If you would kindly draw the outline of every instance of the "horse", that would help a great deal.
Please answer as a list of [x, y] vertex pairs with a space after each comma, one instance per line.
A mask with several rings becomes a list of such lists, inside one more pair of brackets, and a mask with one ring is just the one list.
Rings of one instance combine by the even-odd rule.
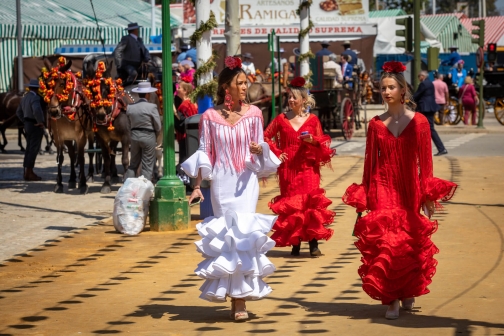
[[[81, 84], [76, 75], [69, 71], [72, 64], [71, 59], [67, 64], [64, 57], [60, 57], [59, 62], [59, 67], [52, 68], [50, 64], [46, 58], [44, 61], [48, 70], [42, 71], [43, 84], [40, 91], [44, 92], [44, 101], [48, 103], [47, 111], [50, 117], [49, 125], [57, 151], [57, 158], [58, 168], [57, 183], [54, 190], [55, 193], [63, 193], [62, 174], [61, 172], [64, 159], [64, 146], [68, 147], [68, 152], [70, 159], [70, 166], [71, 170], [68, 185], [69, 189], [76, 187], [76, 181], [75, 164], [77, 159], [80, 168], [79, 177], [79, 183], [78, 187], [80, 194], [86, 194], [88, 190], [85, 173], [85, 161], [84, 157], [86, 141], [91, 131], [91, 119], [89, 115], [89, 108], [85, 98], [82, 93], [81, 88]], [[93, 157], [90, 153], [89, 175], [93, 177]], [[77, 158], [73, 142], [75, 141], [77, 148]]]
[[[100, 92], [102, 97], [109, 97], [112, 87], [116, 87], [113, 100], [112, 106], [97, 106], [91, 109], [96, 132], [102, 152], [102, 156], [104, 161], [103, 170], [105, 180], [101, 190], [102, 194], [111, 192], [111, 183], [114, 177], [117, 177], [117, 169], [115, 163], [115, 152], [117, 144], [121, 141], [122, 153], [122, 163], [125, 173], [129, 165], [129, 148], [131, 141], [130, 124], [125, 112], [128, 104], [136, 103], [140, 97], [130, 90], [136, 85], [130, 85], [124, 89], [123, 93], [119, 94], [116, 83], [111, 86], [102, 81], [100, 85]], [[104, 62], [105, 57], [101, 55], [91, 54], [84, 59], [83, 66], [87, 79], [90, 80], [91, 74], [95, 74], [100, 62]], [[108, 62], [102, 76], [110, 78], [112, 62]], [[161, 150], [157, 150], [158, 174], [161, 172], [160, 165], [162, 158], [162, 154]], [[157, 95], [151, 95], [150, 102], [155, 104], [160, 108], [160, 102]], [[162, 133], [157, 138], [158, 145], [162, 144]], [[155, 75], [150, 73], [149, 79], [153, 84]], [[160, 61], [154, 63], [159, 70]]]

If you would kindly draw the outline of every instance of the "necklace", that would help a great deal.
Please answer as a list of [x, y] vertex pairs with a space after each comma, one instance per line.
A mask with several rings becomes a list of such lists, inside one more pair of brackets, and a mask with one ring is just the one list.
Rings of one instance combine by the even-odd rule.
[[[295, 113], [291, 111], [294, 115], [294, 117], [299, 118], [303, 118], [309, 115], [309, 112], [304, 112], [299, 114], [295, 114]], [[283, 113], [286, 114], [287, 114], [287, 110], [286, 112]]]
[[387, 112], [392, 119], [392, 121], [393, 119], [395, 123], [398, 124], [400, 119], [404, 116], [405, 113], [402, 114], [399, 118], [395, 119], [393, 118], [392, 114], [390, 114], [387, 110]]

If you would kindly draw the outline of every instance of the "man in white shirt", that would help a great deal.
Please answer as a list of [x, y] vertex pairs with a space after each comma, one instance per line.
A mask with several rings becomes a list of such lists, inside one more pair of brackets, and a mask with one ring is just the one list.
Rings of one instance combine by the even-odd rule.
[[254, 75], [256, 74], [256, 70], [253, 61], [252, 63], [253, 57], [250, 52], [249, 54], [248, 52], [242, 55], [243, 57], [242, 68], [248, 76], [250, 74]]
[[[281, 60], [281, 66], [280, 70], [278, 67], [278, 63], [276, 55], [276, 52], [275, 55], [274, 63], [275, 65], [275, 72], [282, 72], [284, 64], [285, 64], [288, 62], [286, 58], [284, 56], [283, 58], [284, 48], [280, 48]], [[271, 68], [271, 61], [268, 66], [268, 68]]]
[[341, 86], [341, 85], [343, 78], [341, 68], [341, 66], [337, 63], [338, 59], [337, 55], [333, 54], [328, 55], [329, 59], [330, 60], [326, 62], [325, 61], [323, 65], [324, 69], [335, 69], [336, 75], [334, 79], [334, 87]]

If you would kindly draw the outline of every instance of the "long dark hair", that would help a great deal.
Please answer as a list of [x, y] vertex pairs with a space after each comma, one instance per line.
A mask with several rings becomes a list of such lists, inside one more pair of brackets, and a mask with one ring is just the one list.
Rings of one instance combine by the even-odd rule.
[[246, 74], [244, 70], [240, 67], [236, 67], [232, 69], [225, 67], [221, 72], [218, 77], [218, 86], [216, 96], [216, 105], [224, 104], [225, 94], [224, 84], [229, 86], [231, 82], [235, 77], [241, 73], [243, 73], [246, 77]]

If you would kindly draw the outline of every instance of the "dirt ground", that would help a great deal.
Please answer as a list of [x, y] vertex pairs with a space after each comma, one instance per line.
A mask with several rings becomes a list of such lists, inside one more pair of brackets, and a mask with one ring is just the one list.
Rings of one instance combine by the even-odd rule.
[[[91, 218], [88, 226], [68, 232], [58, 238], [12, 258], [0, 266], [0, 335], [82, 335], [105, 334], [158, 335], [306, 335], [504, 335], [503, 283], [504, 267], [502, 260], [504, 249], [504, 183], [502, 177], [504, 158], [458, 158], [447, 156], [434, 159], [436, 176], [461, 184], [452, 201], [445, 205], [445, 211], [436, 215], [440, 225], [433, 239], [440, 250], [438, 270], [430, 289], [431, 293], [417, 299], [418, 307], [411, 313], [401, 311], [401, 318], [392, 322], [384, 318], [385, 307], [370, 298], [362, 291], [357, 269], [360, 264], [360, 252], [353, 246], [352, 228], [356, 216], [354, 210], [342, 204], [341, 196], [348, 185], [361, 180], [363, 159], [359, 157], [336, 157], [333, 161], [334, 171], [324, 170], [322, 185], [333, 202], [331, 208], [337, 212], [333, 239], [320, 245], [324, 256], [317, 258], [308, 257], [307, 246], [303, 246], [301, 257], [292, 258], [287, 248], [274, 248], [268, 255], [278, 270], [266, 280], [275, 291], [265, 300], [247, 303], [251, 318], [248, 322], [237, 323], [229, 319], [229, 303], [215, 304], [200, 300], [198, 288], [203, 283], [193, 272], [201, 257], [195, 250], [193, 243], [199, 237], [194, 229], [195, 220], [189, 230], [161, 233], [146, 231], [136, 237], [117, 234], [109, 219], [100, 221]], [[261, 190], [258, 212], [270, 213], [266, 203], [278, 193], [273, 177]], [[65, 225], [66, 217], [62, 212], [57, 225]]]

